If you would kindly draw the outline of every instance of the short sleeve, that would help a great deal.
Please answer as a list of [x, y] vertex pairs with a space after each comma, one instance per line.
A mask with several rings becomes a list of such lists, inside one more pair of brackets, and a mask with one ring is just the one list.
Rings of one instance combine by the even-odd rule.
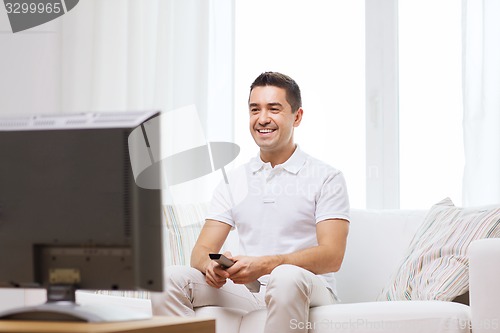
[[349, 221], [349, 213], [350, 207], [346, 183], [342, 172], [337, 170], [332, 172], [326, 177], [316, 202], [316, 211], [315, 213], [316, 223], [329, 219], [343, 219]]
[[207, 216], [206, 218], [209, 219], [218, 221], [229, 224], [234, 228], [235, 224], [232, 217], [231, 204], [231, 200], [228, 185], [223, 181], [221, 181], [216, 188], [212, 197]]

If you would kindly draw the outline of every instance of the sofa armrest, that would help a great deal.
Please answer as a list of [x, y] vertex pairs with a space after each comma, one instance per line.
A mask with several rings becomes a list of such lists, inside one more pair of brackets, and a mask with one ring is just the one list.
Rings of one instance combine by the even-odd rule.
[[474, 333], [500, 332], [500, 253], [500, 238], [492, 238], [477, 240], [472, 242], [469, 249], [469, 283], [472, 326]]

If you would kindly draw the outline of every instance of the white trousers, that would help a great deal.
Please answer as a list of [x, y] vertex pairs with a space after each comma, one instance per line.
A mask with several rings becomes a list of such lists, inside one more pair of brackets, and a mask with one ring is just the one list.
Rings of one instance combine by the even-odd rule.
[[[167, 268], [165, 276], [165, 292], [152, 294], [153, 315], [195, 316], [194, 308], [208, 305], [235, 308], [251, 311], [267, 307], [267, 316], [265, 328], [265, 333], [284, 333], [288, 332], [299, 333], [306, 333], [310, 307], [337, 303], [337, 298], [324, 284], [320, 278], [314, 274], [297, 266], [289, 265], [280, 265], [274, 269], [270, 275], [267, 287], [262, 285], [260, 293], [252, 293], [243, 285], [235, 284], [229, 279], [224, 286], [219, 289], [213, 288], [206, 283], [204, 275], [196, 269], [185, 266], [171, 266]], [[304, 327], [303, 331], [296, 327]]]

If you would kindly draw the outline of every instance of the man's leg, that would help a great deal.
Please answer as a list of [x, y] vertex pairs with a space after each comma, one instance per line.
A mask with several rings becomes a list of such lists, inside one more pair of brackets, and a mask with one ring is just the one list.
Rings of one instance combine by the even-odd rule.
[[208, 305], [228, 307], [236, 308], [251, 311], [262, 308], [265, 306], [262, 300], [258, 296], [253, 294], [243, 285], [234, 284], [231, 280], [227, 280], [226, 284], [219, 289], [214, 288], [208, 285], [205, 280], [205, 276], [199, 270], [186, 266], [170, 266], [166, 268], [165, 277], [165, 291], [162, 293], [152, 293], [153, 315], [195, 316], [194, 308]]
[[309, 308], [322, 305], [332, 304], [336, 303], [336, 299], [331, 291], [327, 288], [319, 277], [309, 271], [293, 265], [282, 265], [275, 268], [271, 273], [267, 287], [265, 298], [268, 310], [265, 329], [265, 333], [274, 333], [278, 332], [282, 333], [291, 332], [295, 333], [308, 332]]

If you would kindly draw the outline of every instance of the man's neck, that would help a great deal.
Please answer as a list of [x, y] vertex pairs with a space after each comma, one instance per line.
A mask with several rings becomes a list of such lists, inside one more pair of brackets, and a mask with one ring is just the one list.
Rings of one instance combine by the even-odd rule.
[[285, 163], [293, 154], [297, 148], [298, 147], [294, 144], [280, 151], [265, 151], [261, 149], [260, 152], [260, 157], [262, 161], [266, 163], [269, 162], [273, 168], [277, 165]]

